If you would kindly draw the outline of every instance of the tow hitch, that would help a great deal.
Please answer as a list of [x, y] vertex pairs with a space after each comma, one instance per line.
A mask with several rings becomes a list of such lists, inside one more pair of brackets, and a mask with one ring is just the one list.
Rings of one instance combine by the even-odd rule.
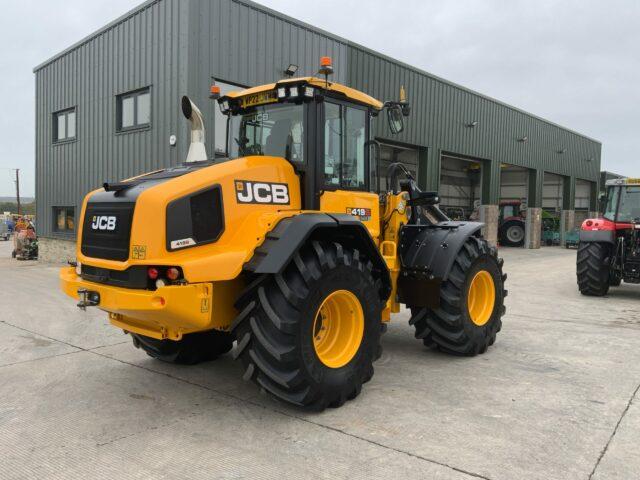
[[86, 311], [86, 307], [91, 306], [95, 306], [99, 305], [100, 301], [100, 294], [97, 292], [88, 290], [83, 288], [77, 290], [79, 301], [77, 305], [81, 310]]

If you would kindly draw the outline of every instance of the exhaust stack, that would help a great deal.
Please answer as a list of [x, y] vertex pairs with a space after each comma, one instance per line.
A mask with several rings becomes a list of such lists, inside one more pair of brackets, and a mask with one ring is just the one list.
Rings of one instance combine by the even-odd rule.
[[183, 115], [190, 121], [191, 129], [191, 141], [187, 157], [185, 162], [189, 162], [204, 161], [208, 160], [205, 144], [205, 131], [203, 117], [201, 112], [198, 108], [187, 96], [183, 96], [182, 99], [181, 104]]

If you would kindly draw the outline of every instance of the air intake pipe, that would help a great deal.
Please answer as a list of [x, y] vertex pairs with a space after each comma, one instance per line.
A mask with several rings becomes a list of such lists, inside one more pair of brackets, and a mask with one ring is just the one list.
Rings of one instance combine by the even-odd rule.
[[189, 162], [204, 161], [208, 159], [205, 143], [205, 131], [203, 117], [201, 112], [195, 104], [190, 100], [188, 96], [183, 96], [182, 99], [181, 104], [183, 115], [190, 121], [191, 129], [191, 142], [189, 146], [188, 154], [185, 162]]

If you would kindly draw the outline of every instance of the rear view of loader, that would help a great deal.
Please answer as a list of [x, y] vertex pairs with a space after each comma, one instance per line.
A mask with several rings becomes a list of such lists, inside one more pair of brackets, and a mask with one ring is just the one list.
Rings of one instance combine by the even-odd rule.
[[[351, 88], [329, 81], [332, 60], [323, 56], [319, 77], [293, 78], [229, 94], [217, 100], [222, 113], [228, 116], [227, 148], [229, 159], [208, 161], [204, 147], [204, 125], [199, 110], [185, 97], [182, 111], [192, 124], [192, 144], [185, 164], [116, 183], [110, 183], [86, 196], [78, 239], [78, 266], [61, 270], [61, 288], [84, 308], [94, 305], [108, 313], [111, 324], [131, 334], [134, 344], [159, 360], [187, 364], [213, 359], [231, 350], [243, 366], [243, 376], [282, 401], [316, 410], [339, 406], [357, 396], [374, 374], [373, 363], [382, 353], [381, 337], [392, 315], [407, 306], [419, 340], [446, 353], [471, 356], [483, 353], [493, 344], [501, 327], [505, 294], [501, 259], [482, 237], [480, 223], [451, 221], [439, 210], [437, 193], [421, 191], [404, 165], [392, 163], [383, 193], [379, 188], [380, 149], [372, 130], [373, 118], [384, 114], [393, 133], [400, 133], [411, 110], [403, 88], [398, 101], [382, 102]], [[214, 85], [211, 96], [219, 97]]]

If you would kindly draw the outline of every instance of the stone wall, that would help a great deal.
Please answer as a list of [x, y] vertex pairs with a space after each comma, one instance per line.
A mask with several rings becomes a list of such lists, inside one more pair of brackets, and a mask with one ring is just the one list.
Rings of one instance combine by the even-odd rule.
[[48, 263], [65, 264], [69, 261], [76, 261], [76, 245], [75, 240], [67, 240], [56, 238], [38, 237], [38, 260], [41, 262]]
[[527, 213], [525, 231], [525, 243], [524, 247], [530, 249], [539, 249], [541, 246], [541, 228], [542, 208], [528, 208]]
[[479, 211], [479, 220], [485, 224], [482, 230], [482, 234], [489, 244], [493, 246], [497, 246], [498, 240], [499, 207], [498, 205], [481, 205]]
[[574, 228], [575, 224], [575, 210], [562, 210], [561, 214], [560, 225], [560, 245], [565, 246], [566, 233]]

